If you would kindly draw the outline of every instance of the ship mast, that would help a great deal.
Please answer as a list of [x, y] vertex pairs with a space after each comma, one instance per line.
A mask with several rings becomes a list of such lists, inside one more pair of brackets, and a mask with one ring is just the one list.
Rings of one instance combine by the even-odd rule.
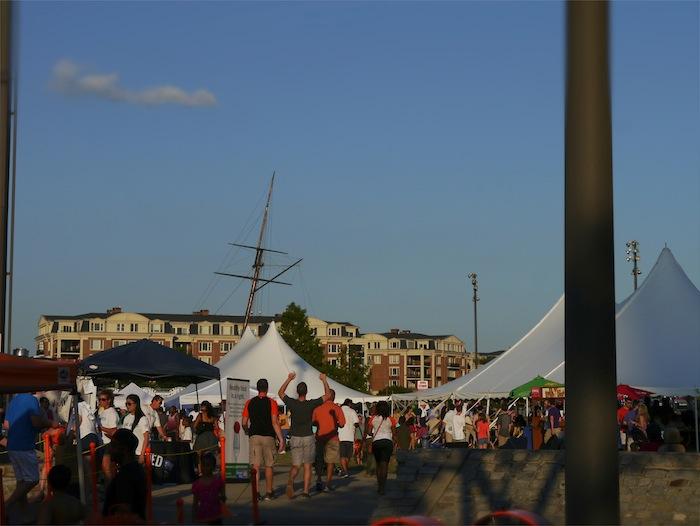
[[262, 268], [264, 264], [263, 260], [264, 250], [262, 247], [264, 238], [265, 229], [267, 225], [270, 204], [275, 178], [275, 172], [273, 172], [272, 178], [270, 184], [262, 221], [256, 248], [255, 259], [253, 265], [253, 274], [246, 308], [243, 331], [247, 327], [253, 310], [256, 291]]
[[273, 173], [269, 188], [257, 245], [253, 246], [229, 243], [231, 245], [255, 250], [255, 258], [252, 266], [253, 272], [253, 276], [248, 276], [219, 272], [215, 272], [215, 274], [251, 280], [251, 285], [245, 312], [243, 331], [249, 324], [253, 311], [256, 293], [265, 286], [270, 283], [285, 285], [291, 285], [291, 283], [276, 281], [276, 278], [280, 276], [301, 262], [302, 258], [290, 265], [270, 279], [265, 279], [261, 277], [262, 268], [264, 267], [264, 262], [263, 257], [265, 252], [271, 252], [285, 255], [288, 253], [269, 249], [263, 247], [265, 231], [268, 221], [270, 205], [275, 178], [275, 171]]

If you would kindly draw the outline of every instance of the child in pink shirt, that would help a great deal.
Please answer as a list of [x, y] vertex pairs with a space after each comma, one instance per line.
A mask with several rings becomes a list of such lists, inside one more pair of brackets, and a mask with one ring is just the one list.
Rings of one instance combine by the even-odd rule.
[[214, 456], [210, 454], [205, 454], [202, 459], [202, 476], [195, 481], [192, 486], [193, 499], [192, 518], [193, 522], [207, 524], [222, 524], [222, 502], [225, 501], [225, 486], [220, 476], [213, 474], [216, 462]]

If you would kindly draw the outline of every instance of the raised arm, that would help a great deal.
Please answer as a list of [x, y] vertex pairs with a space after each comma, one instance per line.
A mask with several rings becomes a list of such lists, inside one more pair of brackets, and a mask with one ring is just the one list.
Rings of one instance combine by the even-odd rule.
[[294, 372], [290, 372], [287, 378], [278, 391], [278, 395], [280, 399], [283, 399], [285, 395], [286, 390], [290, 382], [296, 377], [296, 373]]
[[324, 402], [330, 399], [330, 387], [328, 383], [326, 374], [322, 372], [319, 376], [319, 377], [323, 384], [324, 390], [324, 394], [322, 398]]

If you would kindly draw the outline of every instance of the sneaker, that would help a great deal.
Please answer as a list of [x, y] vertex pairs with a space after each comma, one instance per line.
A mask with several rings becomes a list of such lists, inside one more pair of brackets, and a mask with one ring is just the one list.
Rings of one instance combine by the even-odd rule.
[[303, 498], [311, 498], [311, 495], [309, 493], [305, 492], [304, 492], [299, 495]]
[[330, 493], [328, 492], [333, 492], [335, 489], [335, 487], [329, 484], [323, 488], [323, 492]]
[[274, 499], [274, 496], [272, 492], [268, 492], [270, 493], [265, 494], [264, 499], [266, 501], [270, 501]]
[[350, 474], [346, 472], [340, 475], [339, 478], [344, 479], [345, 479], [350, 477]]

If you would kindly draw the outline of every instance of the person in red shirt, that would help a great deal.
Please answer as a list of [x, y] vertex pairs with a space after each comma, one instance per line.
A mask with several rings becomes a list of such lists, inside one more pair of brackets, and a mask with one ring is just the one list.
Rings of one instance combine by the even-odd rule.
[[622, 405], [618, 408], [617, 413], [617, 420], [620, 431], [620, 444], [623, 450], [627, 448], [627, 430], [626, 425], [624, 421], [625, 417], [631, 408], [632, 402], [626, 396]]
[[477, 443], [479, 449], [488, 449], [490, 442], [489, 436], [490, 430], [490, 423], [485, 413], [483, 411], [479, 416], [477, 423]]
[[323, 491], [331, 491], [334, 489], [331, 483], [335, 467], [340, 461], [339, 450], [340, 446], [338, 434], [338, 428], [344, 426], [346, 422], [345, 416], [341, 407], [334, 403], [335, 393], [331, 388], [329, 399], [313, 411], [312, 417], [312, 421], [316, 423], [317, 428], [316, 437], [316, 458], [317, 488], [321, 487], [321, 480], [324, 462], [326, 469], [327, 481]]
[[249, 435], [250, 463], [256, 469], [256, 481], [259, 481], [259, 475], [260, 465], [264, 463], [266, 492], [264, 498], [266, 500], [273, 500], [273, 473], [275, 450], [275, 436], [279, 442], [279, 452], [284, 451], [284, 442], [278, 420], [278, 407], [274, 400], [267, 397], [268, 383], [267, 379], [260, 379], [257, 383], [258, 395], [246, 402], [242, 416], [242, 426], [245, 432]]

